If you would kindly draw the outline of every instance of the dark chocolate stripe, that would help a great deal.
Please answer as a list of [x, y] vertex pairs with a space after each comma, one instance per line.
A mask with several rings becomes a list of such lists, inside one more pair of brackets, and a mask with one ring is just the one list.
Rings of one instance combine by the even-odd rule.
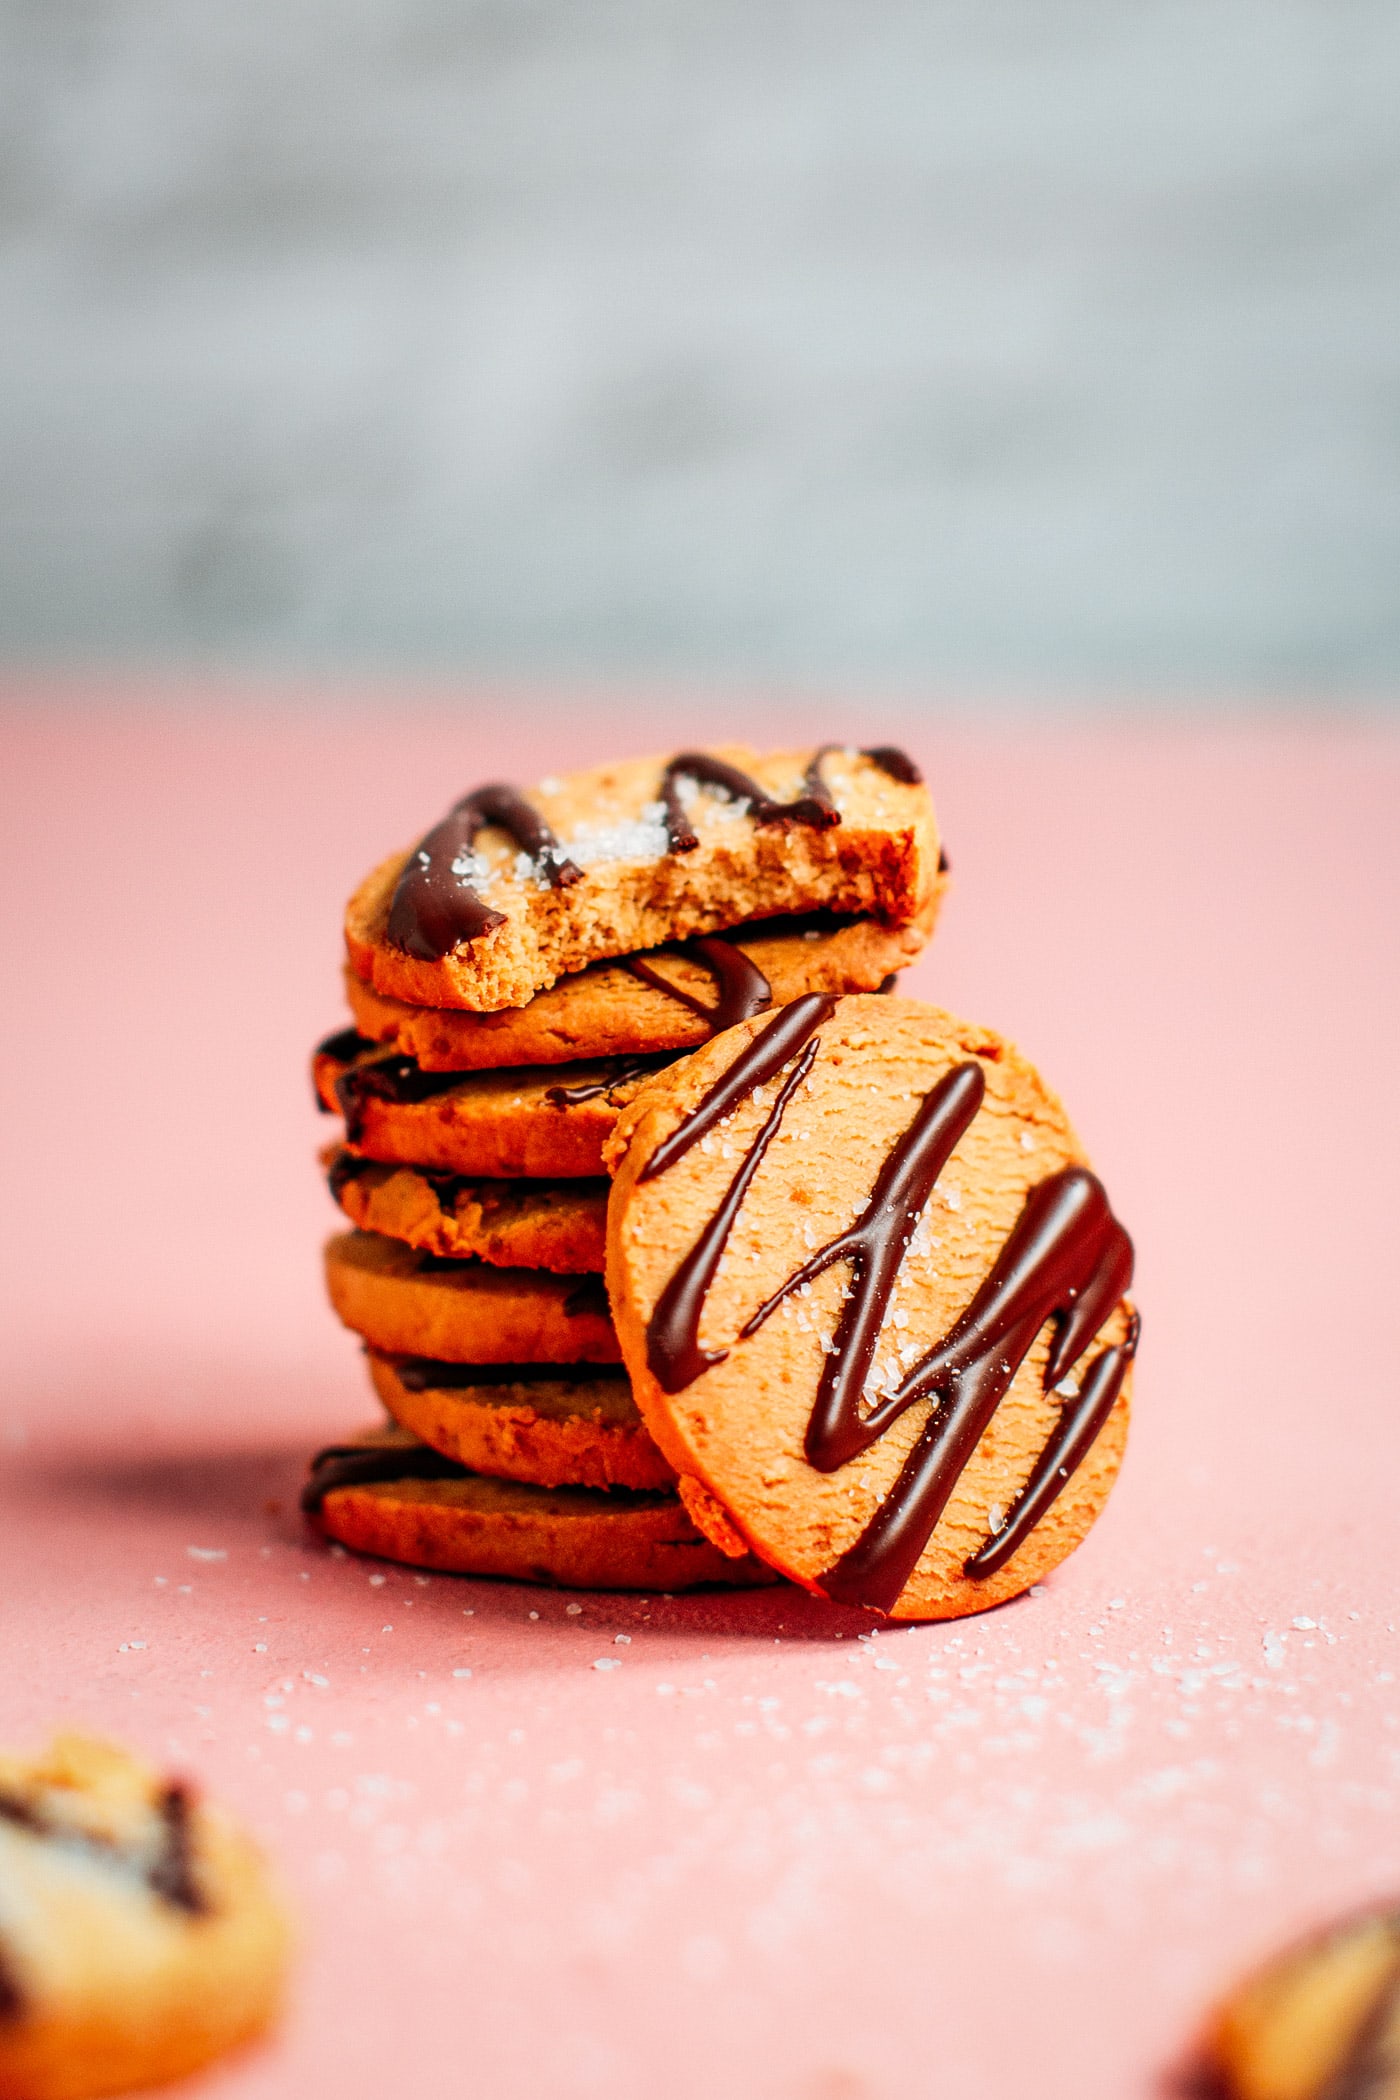
[[403, 1053], [392, 1052], [367, 1062], [352, 1065], [335, 1080], [333, 1089], [344, 1116], [347, 1140], [353, 1144], [362, 1138], [367, 1104], [375, 1101], [397, 1106], [418, 1104], [437, 1097], [463, 1083], [463, 1072], [423, 1072], [414, 1058]]
[[602, 1078], [573, 1085], [555, 1085], [546, 1090], [545, 1099], [552, 1106], [563, 1109], [610, 1095], [618, 1089], [636, 1079], [648, 1076], [674, 1062], [677, 1052], [650, 1053], [608, 1061], [608, 1068]]
[[566, 887], [580, 880], [583, 872], [564, 854], [551, 828], [514, 785], [496, 783], [476, 790], [461, 799], [416, 847], [396, 885], [388, 914], [387, 937], [390, 943], [415, 958], [433, 962], [506, 922], [505, 915], [489, 907], [454, 868], [456, 861], [470, 852], [480, 831], [489, 825], [505, 830], [545, 875], [553, 888]]
[[191, 1837], [192, 1798], [188, 1787], [180, 1781], [166, 1786], [160, 1802], [163, 1836], [160, 1854], [149, 1870], [147, 1880], [153, 1892], [168, 1903], [193, 1915], [203, 1915], [209, 1906], [194, 1877]]
[[780, 1008], [670, 1135], [657, 1146], [638, 1178], [649, 1180], [667, 1169], [738, 1105], [752, 1090], [774, 1076], [836, 1010], [837, 995], [814, 992]]
[[475, 1365], [416, 1358], [390, 1363], [400, 1383], [410, 1392], [468, 1389], [479, 1386], [543, 1383], [583, 1384], [600, 1379], [622, 1380], [628, 1376], [621, 1364], [545, 1363]]
[[[933, 1398], [936, 1404], [890, 1492], [856, 1543], [819, 1579], [831, 1598], [888, 1611], [898, 1599], [991, 1419], [1045, 1322], [1056, 1315], [1061, 1321], [1043, 1377], [1047, 1390], [1068, 1373], [1129, 1286], [1133, 1265], [1132, 1243], [1112, 1215], [1100, 1182], [1084, 1169], [1071, 1168], [1034, 1187], [992, 1273], [952, 1329], [862, 1421], [855, 1396], [837, 1418], [823, 1424], [815, 1413], [807, 1449], [827, 1469], [865, 1451], [918, 1399]], [[1100, 1376], [1120, 1385], [1127, 1357]], [[1093, 1398], [1102, 1398], [1099, 1380], [1093, 1380]]]
[[566, 1317], [596, 1316], [605, 1318], [610, 1316], [610, 1307], [603, 1275], [590, 1272], [581, 1276], [564, 1300], [563, 1310]]
[[812, 1040], [788, 1077], [716, 1211], [659, 1296], [646, 1330], [648, 1367], [664, 1391], [675, 1394], [728, 1355], [728, 1351], [708, 1352], [698, 1344], [698, 1330], [705, 1300], [748, 1187], [781, 1122], [789, 1099], [806, 1077], [817, 1054], [820, 1038]]
[[[144, 1874], [149, 1888], [163, 1900], [192, 1914], [202, 1914], [209, 1906], [194, 1880], [190, 1823], [193, 1798], [187, 1784], [177, 1781], [165, 1786], [156, 1808], [162, 1825], [159, 1850]], [[41, 1839], [84, 1847], [109, 1864], [130, 1868], [135, 1864], [127, 1853], [102, 1836], [55, 1824], [32, 1803], [12, 1793], [0, 1793], [0, 1819]], [[0, 2018], [6, 2015], [4, 1970], [0, 1960]]]
[[622, 965], [637, 979], [669, 995], [708, 1022], [717, 1034], [772, 1007], [771, 983], [750, 957], [730, 940], [706, 936], [685, 943], [678, 951], [709, 969], [715, 979], [717, 996], [713, 1005], [698, 999], [658, 971], [645, 954], [625, 958]]
[[[747, 804], [756, 826], [793, 823], [824, 829], [841, 823], [841, 816], [822, 777], [821, 764], [827, 754], [845, 747], [831, 742], [817, 748], [804, 773], [803, 793], [789, 802], [776, 801], [747, 772], [705, 752], [689, 751], [670, 759], [662, 774], [661, 793], [671, 851], [688, 852], [695, 849], [699, 841], [680, 803], [678, 780], [684, 776]], [[891, 745], [866, 749], [860, 754], [902, 784], [919, 785], [923, 776], [905, 752]]]
[[312, 1062], [313, 1097], [318, 1113], [329, 1114], [335, 1112], [333, 1106], [324, 1098], [318, 1079], [316, 1068], [321, 1058], [329, 1058], [338, 1063], [347, 1063], [377, 1047], [371, 1039], [363, 1036], [352, 1026], [326, 1036], [315, 1046]]
[[319, 1511], [328, 1494], [342, 1488], [413, 1479], [433, 1480], [467, 1477], [467, 1468], [426, 1446], [351, 1446], [328, 1446], [313, 1457], [308, 1478], [301, 1491], [300, 1508], [309, 1515]]
[[24, 2017], [27, 2009], [26, 1996], [15, 1973], [11, 1957], [4, 1940], [0, 1937], [0, 2024], [12, 2024]]

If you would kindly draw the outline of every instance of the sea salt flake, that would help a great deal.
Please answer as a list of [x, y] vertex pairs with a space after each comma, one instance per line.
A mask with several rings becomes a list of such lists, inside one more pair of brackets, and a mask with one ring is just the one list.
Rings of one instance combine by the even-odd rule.
[[594, 1660], [592, 1666], [595, 1670], [602, 1671], [612, 1670], [621, 1667], [621, 1658], [611, 1657], [602, 1657]]

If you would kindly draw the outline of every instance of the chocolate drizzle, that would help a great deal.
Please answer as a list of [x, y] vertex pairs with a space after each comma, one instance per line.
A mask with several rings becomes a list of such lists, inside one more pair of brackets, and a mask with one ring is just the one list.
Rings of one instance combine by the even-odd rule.
[[[202, 1915], [210, 1908], [194, 1877], [191, 1823], [193, 1800], [191, 1789], [178, 1780], [163, 1788], [156, 1807], [162, 1829], [157, 1853], [145, 1871], [147, 1885], [162, 1900], [193, 1915]], [[45, 1840], [80, 1844], [116, 1864], [135, 1865], [106, 1837], [54, 1822], [32, 1803], [17, 1794], [0, 1793], [0, 1819]], [[0, 2017], [13, 2016], [14, 2008], [6, 2003], [4, 1962], [0, 1960]]]
[[0, 2024], [16, 2022], [25, 2015], [26, 2008], [26, 1996], [16, 1976], [3, 1939], [0, 1939]]
[[648, 1367], [664, 1391], [675, 1394], [728, 1355], [728, 1350], [708, 1351], [699, 1347], [698, 1330], [705, 1300], [748, 1187], [783, 1118], [789, 1100], [807, 1076], [819, 1048], [819, 1038], [810, 1042], [786, 1081], [714, 1215], [662, 1290], [646, 1329]]
[[364, 1063], [353, 1065], [335, 1080], [333, 1089], [345, 1120], [346, 1139], [353, 1144], [363, 1136], [366, 1105], [373, 1100], [395, 1105], [412, 1105], [432, 1099], [461, 1084], [465, 1075], [460, 1072], [424, 1073], [413, 1057], [403, 1053], [391, 1053]]
[[610, 1316], [610, 1308], [603, 1275], [591, 1272], [583, 1275], [564, 1298], [563, 1309], [566, 1317], [598, 1316], [606, 1318]]
[[647, 1054], [614, 1061], [614, 1068], [603, 1077], [571, 1086], [555, 1085], [545, 1091], [545, 1100], [552, 1106], [563, 1109], [610, 1095], [620, 1088], [639, 1078], [647, 1076], [674, 1061], [674, 1053]]
[[[755, 825], [798, 824], [822, 830], [841, 823], [841, 816], [822, 777], [821, 766], [826, 754], [845, 747], [829, 743], [817, 748], [805, 771], [802, 794], [787, 803], [772, 798], [749, 774], [712, 754], [696, 751], [680, 753], [666, 764], [660, 786], [670, 851], [685, 853], [695, 850], [699, 842], [680, 801], [679, 782], [684, 777], [747, 804]], [[907, 755], [896, 747], [882, 745], [860, 753], [901, 784], [918, 785], [923, 777]]]
[[734, 941], [709, 935], [684, 943], [677, 952], [707, 967], [716, 982], [716, 1001], [712, 1004], [701, 1001], [658, 971], [645, 954], [626, 957], [622, 964], [634, 977], [675, 999], [708, 1022], [717, 1034], [772, 1007], [772, 987], [763, 972]]
[[463, 867], [480, 831], [489, 825], [503, 829], [537, 865], [555, 889], [580, 881], [583, 872], [564, 853], [552, 829], [514, 786], [494, 783], [467, 794], [418, 844], [399, 879], [389, 906], [387, 940], [411, 957], [430, 962], [440, 961], [461, 943], [473, 941], [505, 923], [505, 915], [488, 906], [466, 880]]
[[347, 1186], [359, 1179], [371, 1169], [372, 1162], [345, 1149], [338, 1149], [327, 1168], [327, 1183], [333, 1198], [339, 1203]]
[[[884, 1162], [861, 1218], [804, 1262], [748, 1319], [739, 1336], [748, 1339], [792, 1293], [838, 1263], [850, 1264], [850, 1283], [824, 1364], [805, 1440], [807, 1462], [829, 1473], [862, 1456], [919, 1400], [935, 1403], [890, 1492], [856, 1543], [819, 1580], [831, 1598], [890, 1611], [912, 1574], [967, 1464], [1046, 1321], [1057, 1323], [1043, 1378], [1046, 1391], [1065, 1381], [1132, 1282], [1133, 1249], [1096, 1178], [1081, 1167], [1063, 1170], [1032, 1189], [991, 1273], [945, 1336], [892, 1387], [867, 1405], [867, 1381], [903, 1257], [940, 1173], [981, 1107], [986, 1085], [981, 1066], [971, 1060], [951, 1070], [929, 1093]], [[728, 1353], [702, 1351], [696, 1338], [705, 1298], [745, 1192], [792, 1092], [810, 1068], [818, 1046], [814, 1042], [788, 1081], [711, 1220], [660, 1295], [647, 1330], [648, 1366], [666, 1392], [680, 1391]], [[969, 1578], [984, 1579], [1006, 1564], [1082, 1462], [1115, 1404], [1138, 1341], [1135, 1313], [1124, 1341], [1094, 1357], [1003, 1524], [965, 1564]], [[780, 1012], [649, 1161], [641, 1179], [666, 1168], [813, 1033], [835, 1002], [812, 996]]]
[[773, 1077], [835, 1011], [837, 996], [813, 992], [781, 1008], [746, 1047], [671, 1134], [659, 1144], [640, 1173], [639, 1180], [650, 1180], [671, 1166], [756, 1087]]
[[316, 1045], [312, 1060], [313, 1096], [317, 1110], [324, 1114], [335, 1113], [334, 1107], [325, 1099], [319, 1082], [318, 1067], [322, 1059], [330, 1059], [337, 1063], [348, 1063], [377, 1047], [370, 1038], [364, 1037], [352, 1026], [329, 1035]]
[[192, 1802], [189, 1788], [181, 1781], [166, 1786], [161, 1798], [159, 1810], [164, 1828], [161, 1851], [148, 1872], [148, 1883], [154, 1893], [168, 1903], [193, 1915], [202, 1915], [209, 1906], [194, 1877], [190, 1826]]
[[411, 1358], [390, 1362], [398, 1380], [409, 1392], [468, 1389], [479, 1386], [549, 1383], [578, 1384], [603, 1379], [623, 1380], [627, 1375], [624, 1367], [616, 1364], [492, 1364], [480, 1365], [442, 1362], [430, 1359]]
[[383, 1446], [340, 1445], [323, 1448], [312, 1459], [309, 1476], [300, 1494], [300, 1507], [306, 1514], [317, 1514], [329, 1494], [341, 1488], [411, 1479], [435, 1480], [467, 1477], [467, 1469], [427, 1446], [387, 1445]]

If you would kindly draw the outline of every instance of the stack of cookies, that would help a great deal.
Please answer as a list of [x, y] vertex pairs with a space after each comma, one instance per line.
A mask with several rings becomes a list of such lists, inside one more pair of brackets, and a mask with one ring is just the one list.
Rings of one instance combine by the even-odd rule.
[[330, 1189], [351, 1225], [326, 1247], [328, 1290], [339, 1317], [360, 1336], [389, 1426], [319, 1455], [304, 1500], [325, 1530], [351, 1547], [416, 1565], [585, 1586], [656, 1588], [775, 1580], [768, 1566], [722, 1531], [719, 1544], [692, 1519], [709, 1508], [699, 1480], [678, 1477], [640, 1417], [604, 1286], [608, 1190], [603, 1149], [622, 1112], [662, 1073], [720, 1034], [809, 996], [885, 991], [930, 936], [945, 879], [928, 791], [901, 751], [830, 748], [762, 757], [737, 749], [604, 766], [521, 791], [497, 785], [470, 793], [415, 848], [375, 869], [349, 902], [346, 983], [353, 1025], [318, 1047], [313, 1070], [319, 1104], [344, 1118], [344, 1138], [324, 1156]]
[[899, 1618], [958, 1617], [1017, 1595], [1074, 1550], [1103, 1505], [1122, 1457], [1138, 1320], [1127, 1300], [1134, 1252], [1058, 1100], [1014, 1046], [991, 1030], [890, 993], [932, 930], [946, 873], [929, 796], [902, 751], [828, 746], [802, 754], [698, 751], [466, 795], [417, 847], [376, 869], [349, 903], [349, 1029], [316, 1053], [317, 1091], [346, 1127], [328, 1162], [330, 1185], [353, 1227], [327, 1248], [329, 1290], [339, 1316], [362, 1337], [389, 1426], [319, 1455], [304, 1500], [325, 1531], [358, 1549], [425, 1566], [589, 1586], [661, 1588], [790, 1579], [820, 1595]]

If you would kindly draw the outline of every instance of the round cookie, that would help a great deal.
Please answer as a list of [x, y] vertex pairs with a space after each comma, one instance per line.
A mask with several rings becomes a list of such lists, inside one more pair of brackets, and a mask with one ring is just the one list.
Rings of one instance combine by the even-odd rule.
[[326, 1284], [333, 1307], [343, 1323], [383, 1352], [463, 1363], [616, 1363], [618, 1349], [600, 1276], [573, 1279], [533, 1270], [504, 1269], [473, 1262], [444, 1261], [377, 1234], [353, 1232], [332, 1237], [325, 1249]]
[[738, 1587], [759, 1586], [777, 1579], [758, 1560], [728, 1558], [694, 1528], [675, 1494], [565, 1487], [550, 1489], [470, 1474], [398, 1431], [367, 1435], [318, 1455], [302, 1498], [303, 1506], [327, 1534], [357, 1551], [436, 1570], [582, 1588], [670, 1591], [710, 1584]]
[[602, 1271], [605, 1253], [607, 1182], [576, 1181], [559, 1184], [470, 1180], [417, 1167], [377, 1164], [345, 1147], [332, 1147], [324, 1157], [332, 1194], [355, 1226], [403, 1241], [415, 1248], [443, 1258], [476, 1259], [501, 1267], [540, 1268], [568, 1275]]
[[412, 1004], [486, 1011], [522, 1007], [540, 990], [594, 962], [713, 932], [756, 918], [825, 909], [909, 925], [925, 909], [938, 881], [939, 841], [928, 792], [907, 755], [886, 746], [866, 751], [834, 746], [764, 756], [739, 747], [612, 763], [521, 791], [497, 784], [465, 796], [415, 847], [386, 861], [361, 884], [346, 909], [345, 936], [351, 967], [377, 991]]
[[1027, 1588], [1079, 1544], [1102, 1505], [1122, 1457], [1137, 1320], [1125, 1301], [1133, 1254], [1059, 1104], [1024, 1057], [993, 1032], [900, 998], [814, 996], [736, 1028], [651, 1082], [622, 1116], [607, 1149], [616, 1177], [608, 1215], [608, 1286], [619, 1338], [642, 1417], [678, 1474], [689, 1511], [717, 1542], [751, 1550], [817, 1593], [912, 1620], [983, 1610]]
[[182, 1782], [165, 1779], [145, 1762], [107, 1743], [65, 1734], [35, 1760], [0, 1755], [0, 2092], [9, 2100], [77, 2100], [178, 2078], [262, 2032], [278, 2012], [289, 1949], [289, 1930], [253, 1843]]
[[602, 1146], [621, 1108], [671, 1056], [606, 1060], [561, 1067], [506, 1068], [463, 1075], [421, 1072], [411, 1059], [367, 1041], [349, 1029], [325, 1040], [314, 1053], [313, 1074], [318, 1100], [327, 1112], [345, 1114], [347, 1140], [358, 1154], [381, 1162], [407, 1164], [485, 1179], [571, 1179], [602, 1174]]
[[611, 1369], [561, 1375], [556, 1368], [527, 1365], [458, 1365], [392, 1357], [368, 1351], [373, 1386], [391, 1417], [415, 1438], [478, 1473], [549, 1487], [567, 1485], [675, 1490], [675, 1476], [641, 1422], [625, 1373]]
[[1196, 2088], [1214, 2100], [1396, 2100], [1400, 2093], [1400, 1911], [1393, 1907], [1361, 1913], [1285, 1951], [1243, 1982], [1214, 2014]]
[[[375, 991], [346, 966], [347, 999], [358, 1034], [409, 1055], [423, 1073], [551, 1064], [696, 1046], [744, 1015], [724, 1008], [713, 949], [692, 943], [590, 966], [559, 981], [518, 1008], [482, 1013], [462, 1009], [414, 1006]], [[933, 893], [914, 922], [893, 928], [869, 917], [843, 920], [829, 912], [760, 922], [716, 936], [752, 966], [747, 985], [754, 1013], [813, 991], [875, 991], [916, 957], [932, 932], [947, 880], [940, 871]]]

